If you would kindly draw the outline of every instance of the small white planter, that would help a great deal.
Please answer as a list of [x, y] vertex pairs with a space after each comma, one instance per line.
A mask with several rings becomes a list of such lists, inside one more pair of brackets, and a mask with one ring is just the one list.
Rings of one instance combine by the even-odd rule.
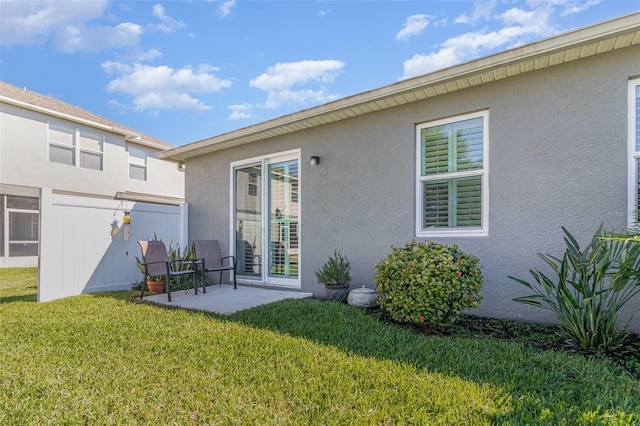
[[358, 288], [350, 291], [347, 299], [347, 303], [351, 306], [363, 308], [369, 308], [374, 307], [378, 305], [378, 293], [374, 290], [363, 286], [362, 288]]

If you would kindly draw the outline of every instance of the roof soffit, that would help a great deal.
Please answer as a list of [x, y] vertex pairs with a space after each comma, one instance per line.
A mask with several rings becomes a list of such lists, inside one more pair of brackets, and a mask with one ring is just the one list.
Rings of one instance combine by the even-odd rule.
[[165, 151], [158, 155], [162, 158], [183, 161], [188, 158], [306, 129], [409, 103], [418, 101], [577, 60], [615, 50], [640, 44], [640, 12], [570, 33], [569, 33], [425, 75], [406, 80], [271, 120]]

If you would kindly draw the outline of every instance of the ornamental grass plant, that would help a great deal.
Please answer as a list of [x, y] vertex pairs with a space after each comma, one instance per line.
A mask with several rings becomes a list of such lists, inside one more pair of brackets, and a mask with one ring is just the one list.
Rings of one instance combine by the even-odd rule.
[[567, 229], [563, 228], [566, 250], [561, 258], [546, 254], [538, 254], [553, 272], [548, 275], [537, 270], [530, 270], [534, 282], [510, 276], [510, 278], [531, 290], [532, 294], [516, 298], [515, 301], [530, 305], [549, 309], [555, 313], [561, 325], [564, 336], [583, 350], [607, 352], [621, 345], [628, 335], [627, 329], [634, 316], [622, 323], [620, 317], [620, 310], [640, 292], [640, 257], [633, 240], [626, 240], [607, 237], [599, 228], [586, 247], [582, 248]]

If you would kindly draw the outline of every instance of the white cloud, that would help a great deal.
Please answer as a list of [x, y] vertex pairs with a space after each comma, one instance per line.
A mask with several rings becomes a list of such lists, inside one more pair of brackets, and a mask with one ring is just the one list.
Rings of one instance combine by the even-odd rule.
[[429, 19], [433, 19], [433, 17], [428, 15], [422, 14], [417, 14], [408, 17], [403, 28], [396, 35], [396, 40], [407, 40], [412, 37], [417, 36], [423, 33], [426, 28], [429, 24]]
[[565, 16], [582, 12], [593, 6], [594, 6], [600, 3], [600, 0], [591, 0], [586, 2], [578, 1], [567, 1], [562, 4], [564, 7], [561, 13], [561, 16]]
[[[486, 29], [466, 33], [449, 39], [437, 46], [438, 50], [430, 53], [417, 54], [403, 63], [404, 70], [403, 78], [408, 78], [438, 70], [493, 53], [498, 49], [508, 49], [546, 37], [551, 36], [559, 32], [556, 23], [557, 16], [577, 9], [578, 1], [555, 0], [541, 1], [531, 0], [521, 7], [512, 7], [500, 13], [495, 11], [495, 2], [484, 4], [477, 1], [473, 16], [464, 18], [459, 17], [457, 22], [471, 23], [481, 19], [496, 21], [498, 28], [493, 30]], [[578, 3], [584, 7], [595, 2]]]
[[257, 116], [252, 112], [255, 105], [247, 104], [240, 104], [238, 105], [231, 105], [228, 107], [232, 112], [228, 118], [229, 120], [246, 119], [251, 119]]
[[50, 39], [53, 34], [68, 26], [83, 26], [87, 23], [102, 16], [107, 5], [107, 0], [95, 1], [58, 1], [49, 0], [45, 1], [1, 1], [2, 14], [0, 12], [0, 44], [5, 45], [19, 44], [32, 45], [42, 44]]
[[496, 7], [496, 1], [479, 0], [474, 2], [474, 8], [473, 12], [471, 16], [464, 14], [457, 17], [454, 22], [462, 24], [467, 24], [476, 22], [482, 19], [488, 20], [492, 18], [493, 9]]
[[157, 49], [151, 49], [147, 51], [140, 50], [132, 54], [133, 62], [151, 61], [152, 60], [162, 56], [162, 52]]
[[216, 77], [213, 73], [219, 69], [208, 65], [201, 65], [195, 70], [187, 66], [177, 70], [166, 66], [153, 66], [138, 64], [131, 65], [118, 62], [107, 61], [102, 64], [103, 69], [109, 76], [116, 75], [115, 79], [111, 80], [107, 87], [109, 92], [119, 92], [133, 97], [133, 103], [136, 110], [144, 110], [177, 109], [193, 111], [202, 111], [212, 108], [193, 96], [191, 94], [204, 94], [217, 92], [225, 88], [231, 87], [232, 82]]
[[279, 63], [272, 67], [269, 67], [266, 73], [264, 73], [250, 81], [250, 86], [258, 88], [270, 92], [284, 90], [288, 89], [293, 86], [306, 83], [310, 81], [318, 81], [324, 83], [331, 83], [340, 72], [345, 65], [345, 63], [335, 60], [302, 60], [304, 61], [285, 63]]
[[[251, 80], [249, 85], [267, 92], [267, 97], [264, 104], [251, 104], [233, 105], [229, 107], [232, 111], [228, 119], [257, 118], [253, 111], [262, 108], [276, 109], [284, 105], [293, 104], [303, 105], [324, 103], [339, 98], [338, 94], [329, 93], [325, 86], [333, 82], [345, 66], [344, 62], [333, 60], [304, 60], [298, 62], [280, 63], [268, 68], [266, 72]], [[312, 88], [299, 86], [313, 86]]]
[[88, 51], [96, 51], [107, 48], [119, 48], [137, 46], [142, 31], [139, 25], [127, 22], [118, 24], [114, 26], [96, 25], [89, 25], [93, 21], [102, 18], [108, 2], [104, 0], [88, 1], [47, 1], [2, 1], [2, 12], [0, 16], [0, 44], [5, 45], [21, 44], [26, 45], [39, 45], [53, 39], [54, 47], [67, 52]]
[[236, 0], [224, 0], [222, 4], [217, 10], [218, 15], [223, 16], [221, 17], [226, 17], [232, 14], [233, 12], [232, 8], [233, 9], [236, 5]]
[[118, 48], [133, 47], [138, 45], [142, 30], [139, 25], [130, 23], [121, 23], [114, 27], [102, 26], [95, 26], [90, 28], [83, 26], [74, 26], [70, 25], [56, 31], [53, 40], [55, 46], [59, 49], [68, 52], [94, 52], [108, 48]]
[[177, 20], [165, 14], [165, 10], [163, 6], [158, 3], [153, 6], [152, 11], [153, 15], [162, 22], [153, 26], [153, 28], [160, 32], [169, 33], [173, 33], [176, 29], [185, 28], [187, 25], [182, 21]]

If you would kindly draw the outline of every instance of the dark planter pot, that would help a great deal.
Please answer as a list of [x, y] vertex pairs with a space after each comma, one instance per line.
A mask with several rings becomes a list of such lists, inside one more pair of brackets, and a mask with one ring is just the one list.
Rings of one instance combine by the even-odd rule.
[[340, 302], [342, 303], [346, 303], [349, 292], [349, 285], [345, 285], [341, 286], [325, 286], [326, 292], [327, 300], [332, 301]]
[[165, 289], [165, 282], [164, 280], [162, 281], [147, 281], [147, 286], [150, 292], [155, 293], [163, 293]]

